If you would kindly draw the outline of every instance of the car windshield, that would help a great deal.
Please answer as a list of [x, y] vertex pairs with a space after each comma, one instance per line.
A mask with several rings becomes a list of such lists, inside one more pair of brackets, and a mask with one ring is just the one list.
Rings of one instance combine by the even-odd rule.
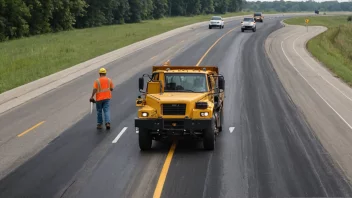
[[214, 18], [213, 16], [211, 20], [221, 20], [221, 17], [214, 16]]
[[244, 21], [249, 22], [253, 22], [254, 21], [253, 18], [244, 18], [243, 22]]
[[207, 87], [206, 78], [205, 74], [191, 73], [167, 73], [169, 74], [165, 74], [165, 87], [164, 91], [167, 92], [204, 92], [208, 91]]
[[261, 13], [255, 13], [254, 16], [261, 16]]

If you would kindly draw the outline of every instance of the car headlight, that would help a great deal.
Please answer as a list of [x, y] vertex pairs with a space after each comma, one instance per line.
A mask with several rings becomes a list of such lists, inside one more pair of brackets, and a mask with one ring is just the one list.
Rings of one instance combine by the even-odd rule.
[[146, 112], [142, 112], [142, 116], [145, 117], [149, 116], [148, 115], [148, 113]]
[[210, 114], [207, 112], [201, 112], [200, 115], [202, 117], [206, 117]]

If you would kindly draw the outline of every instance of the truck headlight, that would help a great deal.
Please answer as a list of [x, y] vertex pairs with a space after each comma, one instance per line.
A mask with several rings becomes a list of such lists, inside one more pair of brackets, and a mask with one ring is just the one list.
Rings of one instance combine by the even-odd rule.
[[146, 112], [142, 112], [142, 116], [145, 117], [149, 116], [148, 115], [148, 113]]
[[200, 115], [202, 117], [206, 117], [210, 114], [207, 112], [201, 112]]

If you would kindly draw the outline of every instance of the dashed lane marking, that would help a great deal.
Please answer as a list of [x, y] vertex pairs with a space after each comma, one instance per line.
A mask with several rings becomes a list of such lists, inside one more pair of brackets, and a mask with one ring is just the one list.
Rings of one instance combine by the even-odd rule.
[[112, 143], [116, 143], [124, 133], [127, 129], [129, 127], [124, 127], [117, 136], [112, 142]]

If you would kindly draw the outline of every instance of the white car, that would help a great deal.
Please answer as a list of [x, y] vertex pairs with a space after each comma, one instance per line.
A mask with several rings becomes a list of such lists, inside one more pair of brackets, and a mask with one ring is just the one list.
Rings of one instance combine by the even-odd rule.
[[224, 21], [221, 16], [213, 16], [210, 21], [209, 24], [209, 29], [212, 29], [212, 27], [219, 27], [221, 29], [225, 28], [224, 27]]
[[241, 23], [241, 31], [244, 32], [246, 30], [252, 30], [254, 33], [256, 30], [256, 23], [254, 18], [252, 17], [246, 17], [246, 19], [245, 17]]

